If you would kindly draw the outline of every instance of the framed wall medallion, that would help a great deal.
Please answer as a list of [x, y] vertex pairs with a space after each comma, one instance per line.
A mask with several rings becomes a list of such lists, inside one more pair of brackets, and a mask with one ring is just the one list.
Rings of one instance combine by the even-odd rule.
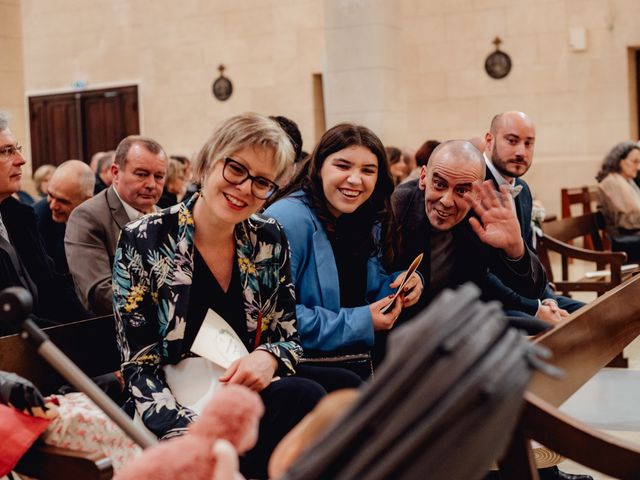
[[232, 83], [228, 78], [224, 76], [223, 72], [225, 69], [224, 65], [220, 65], [218, 68], [220, 75], [213, 83], [212, 88], [212, 92], [216, 99], [220, 101], [225, 101], [230, 98], [233, 92], [233, 87]]
[[499, 49], [499, 45], [503, 42], [497, 36], [493, 43], [496, 45], [496, 50], [490, 54], [488, 56], [485, 61], [485, 70], [489, 76], [495, 79], [500, 79], [506, 77], [510, 72], [512, 65], [511, 59], [509, 55]]

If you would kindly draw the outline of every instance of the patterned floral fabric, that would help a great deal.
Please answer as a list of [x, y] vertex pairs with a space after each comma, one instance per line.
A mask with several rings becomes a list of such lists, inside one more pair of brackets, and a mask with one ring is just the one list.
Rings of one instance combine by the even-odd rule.
[[46, 444], [68, 449], [87, 452], [98, 452], [111, 458], [114, 469], [116, 473], [122, 466], [141, 452], [140, 447], [131, 440], [114, 422], [83, 393], [71, 393], [61, 396], [56, 396], [58, 407], [58, 415], [51, 423], [41, 436]]
[[[163, 439], [181, 435], [196, 414], [176, 402], [166, 383], [162, 366], [177, 363], [185, 356], [181, 354], [194, 264], [194, 241], [195, 227], [191, 211], [199, 195], [194, 195], [187, 204], [182, 203], [132, 222], [123, 229], [115, 257], [113, 271], [114, 310], [118, 334], [118, 342], [123, 362], [122, 370], [130, 397], [125, 408], [132, 415], [134, 407], [148, 429]], [[240, 272], [247, 332], [254, 337], [253, 345], [274, 355], [279, 361], [278, 375], [292, 375], [302, 353], [297, 330], [295, 311], [295, 291], [291, 279], [288, 242], [276, 221], [254, 214], [246, 221], [235, 226], [236, 256]]]

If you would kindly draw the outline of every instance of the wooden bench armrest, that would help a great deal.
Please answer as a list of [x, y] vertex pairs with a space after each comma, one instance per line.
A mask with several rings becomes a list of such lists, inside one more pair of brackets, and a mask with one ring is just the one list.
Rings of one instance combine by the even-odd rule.
[[627, 255], [623, 252], [603, 252], [586, 249], [574, 246], [545, 235], [544, 234], [543, 240], [547, 249], [562, 254], [560, 255], [587, 261], [612, 264], [612, 268], [619, 268], [627, 261]]
[[[595, 429], [564, 413], [531, 392], [526, 392], [521, 427], [517, 432], [522, 438], [513, 438], [511, 447], [504, 460], [500, 462], [502, 475], [509, 480], [528, 480], [536, 477], [528, 475], [530, 465], [513, 465], [512, 458], [531, 458], [526, 452], [522, 452], [522, 446], [530, 448], [529, 443], [522, 440], [533, 439], [559, 454], [588, 467], [620, 479], [636, 479], [640, 470], [640, 446]], [[512, 451], [519, 448], [520, 452]], [[505, 476], [508, 471], [512, 473]]]
[[19, 473], [35, 478], [58, 479], [67, 479], [71, 478], [105, 480], [113, 478], [112, 460], [100, 453], [91, 453], [72, 450], [51, 446], [41, 443], [35, 443], [21, 459], [15, 469]]

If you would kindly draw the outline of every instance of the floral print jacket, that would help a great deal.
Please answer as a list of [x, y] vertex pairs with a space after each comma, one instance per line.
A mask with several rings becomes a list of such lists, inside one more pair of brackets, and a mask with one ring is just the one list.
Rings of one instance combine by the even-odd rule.
[[[125, 408], [132, 415], [134, 407], [148, 429], [161, 438], [181, 435], [196, 414], [176, 401], [166, 384], [163, 369], [164, 365], [177, 363], [185, 356], [181, 354], [194, 264], [194, 223], [191, 210], [199, 195], [194, 195], [189, 201], [143, 217], [129, 224], [123, 229], [115, 256], [113, 271], [114, 309], [125, 387], [129, 397]], [[248, 334], [254, 336], [255, 347], [269, 352], [279, 360], [278, 375], [292, 375], [302, 353], [296, 323], [294, 286], [291, 280], [288, 242], [282, 229], [274, 220], [255, 214], [235, 227], [236, 255], [239, 268]]]

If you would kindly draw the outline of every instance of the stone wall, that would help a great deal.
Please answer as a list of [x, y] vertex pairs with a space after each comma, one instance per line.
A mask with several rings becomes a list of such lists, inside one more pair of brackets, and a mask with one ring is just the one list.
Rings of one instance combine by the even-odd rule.
[[0, 17], [3, 21], [0, 30], [0, 110], [8, 111], [11, 117], [11, 129], [21, 143], [26, 143], [25, 131], [25, 104], [23, 80], [22, 33], [21, 9], [20, 0], [0, 0]]
[[[28, 94], [71, 90], [74, 80], [85, 80], [89, 88], [134, 83], [140, 85], [142, 132], [158, 139], [170, 152], [189, 154], [199, 148], [216, 123], [227, 116], [249, 110], [290, 116], [300, 124], [307, 151], [315, 143], [318, 106], [314, 104], [313, 74], [323, 73], [326, 126], [342, 121], [357, 121], [372, 127], [386, 143], [416, 148], [426, 139], [466, 138], [484, 134], [494, 113], [517, 108], [528, 113], [538, 125], [534, 168], [525, 177], [551, 212], [559, 212], [559, 188], [592, 183], [600, 161], [612, 145], [621, 140], [637, 137], [636, 101], [629, 52], [640, 45], [640, 2], [636, 0], [278, 0], [183, 0], [179, 2], [152, 0], [93, 2], [74, 0], [23, 0], [24, 87]], [[490, 79], [484, 71], [484, 60], [494, 49], [493, 40], [497, 35], [502, 39], [501, 49], [510, 55], [514, 66], [509, 76], [501, 80]], [[234, 95], [226, 102], [217, 102], [210, 93], [220, 63], [227, 67], [225, 73], [234, 83]], [[8, 22], [10, 29], [0, 39], [12, 46], [12, 64], [19, 65], [19, 22]], [[570, 46], [570, 30], [579, 27], [586, 33], [586, 48], [578, 51]], [[15, 97], [20, 96], [19, 67], [15, 73], [4, 72]], [[0, 0], [0, 7], [15, 18], [19, 11], [18, 0]], [[23, 116], [22, 99], [11, 107]]]

